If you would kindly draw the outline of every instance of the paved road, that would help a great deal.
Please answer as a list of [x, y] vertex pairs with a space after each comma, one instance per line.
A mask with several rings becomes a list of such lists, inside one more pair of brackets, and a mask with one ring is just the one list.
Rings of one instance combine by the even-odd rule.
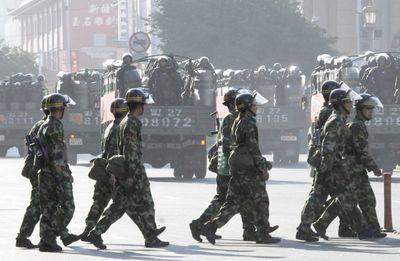
[[[60, 254], [41, 253], [36, 250], [17, 249], [14, 245], [16, 236], [29, 196], [30, 183], [19, 175], [23, 160], [19, 158], [0, 159], [1, 180], [0, 187], [1, 194], [0, 203], [0, 260], [75, 260], [195, 260], [260, 260], [264, 259], [291, 260], [375, 260], [379, 259], [390, 260], [400, 260], [400, 234], [391, 234], [386, 238], [378, 241], [364, 241], [337, 238], [337, 223], [332, 224], [328, 232], [332, 240], [309, 244], [297, 241], [294, 237], [302, 206], [310, 188], [310, 180], [305, 162], [287, 168], [275, 167], [272, 172], [267, 187], [270, 197], [271, 224], [279, 224], [280, 228], [273, 234], [282, 238], [282, 242], [276, 245], [259, 245], [241, 241], [241, 222], [239, 217], [235, 217], [228, 225], [219, 231], [223, 238], [214, 246], [207, 243], [197, 243], [191, 238], [188, 224], [192, 219], [197, 217], [208, 204], [215, 190], [214, 174], [209, 173], [206, 179], [189, 181], [172, 179], [172, 169], [146, 169], [151, 179], [151, 185], [156, 206], [156, 215], [158, 224], [168, 226], [161, 238], [172, 242], [170, 247], [163, 249], [147, 249], [143, 247], [143, 239], [134, 224], [125, 216], [110, 228], [103, 238], [108, 247], [107, 251], [99, 251], [90, 245], [82, 242], [77, 242]], [[75, 180], [74, 187], [76, 210], [74, 217], [69, 227], [71, 232], [80, 233], [84, 227], [84, 220], [91, 203], [91, 195], [94, 182], [87, 177], [88, 165], [84, 164], [90, 157], [80, 157], [80, 166], [73, 166], [72, 169]], [[400, 173], [395, 173], [393, 180], [393, 220], [395, 229], [400, 229]], [[377, 197], [379, 218], [383, 224], [383, 184], [379, 178], [372, 178], [372, 183]], [[38, 230], [36, 229], [32, 238], [34, 242], [38, 241]]]

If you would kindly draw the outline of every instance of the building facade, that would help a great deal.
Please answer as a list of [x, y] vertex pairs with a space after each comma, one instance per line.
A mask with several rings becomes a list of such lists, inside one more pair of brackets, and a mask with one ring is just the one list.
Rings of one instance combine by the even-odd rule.
[[300, 0], [299, 3], [301, 12], [309, 21], [325, 30], [326, 36], [335, 38], [337, 41], [332, 46], [341, 53], [350, 54], [362, 53], [368, 50], [379, 51], [400, 51], [400, 29], [398, 26], [400, 23], [400, 1], [396, 0]]

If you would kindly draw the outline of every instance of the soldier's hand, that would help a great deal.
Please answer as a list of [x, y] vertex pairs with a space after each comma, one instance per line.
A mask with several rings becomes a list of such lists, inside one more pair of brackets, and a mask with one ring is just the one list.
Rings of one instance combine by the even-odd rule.
[[374, 170], [373, 171], [374, 175], [378, 177], [382, 176], [382, 173], [380, 169], [376, 169]]
[[264, 171], [262, 174], [262, 178], [264, 181], [268, 181], [269, 179], [269, 172], [268, 171]]
[[271, 162], [270, 161], [266, 161], [266, 166], [268, 170], [271, 170], [273, 166]]

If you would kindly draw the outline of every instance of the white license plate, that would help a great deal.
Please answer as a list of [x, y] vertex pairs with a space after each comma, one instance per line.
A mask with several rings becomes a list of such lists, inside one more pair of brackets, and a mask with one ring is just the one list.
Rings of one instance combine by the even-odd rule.
[[5, 136], [4, 135], [0, 135], [0, 141], [5, 141]]
[[297, 136], [281, 136], [281, 141], [297, 141]]
[[72, 146], [82, 146], [83, 144], [83, 140], [80, 138], [70, 138], [69, 141], [69, 145]]

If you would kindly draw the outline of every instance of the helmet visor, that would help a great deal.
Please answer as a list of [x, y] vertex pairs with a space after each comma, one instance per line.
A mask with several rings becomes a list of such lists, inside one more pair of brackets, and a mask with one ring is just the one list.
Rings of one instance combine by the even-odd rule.
[[263, 96], [257, 91], [256, 90], [252, 91], [251, 91], [247, 89], [238, 89], [238, 94], [247, 93], [251, 94], [253, 96], [254, 100], [254, 104], [259, 105], [263, 105], [269, 102], [270, 101]]
[[69, 95], [63, 94], [64, 97], [66, 101], [67, 107], [70, 105], [75, 106], [76, 104], [76, 103]]
[[154, 104], [155, 102], [152, 96], [153, 95], [148, 94], [146, 95], [145, 104]]
[[[374, 108], [376, 110], [382, 110], [384, 107], [382, 103], [379, 98], [375, 96], [370, 96], [372, 97], [368, 97], [368, 99], [362, 103], [362, 107], [370, 108]], [[357, 102], [358, 100], [362, 100], [362, 97], [360, 96], [354, 101]]]
[[338, 89], [346, 91], [347, 94], [352, 102], [356, 100], [356, 99], [360, 99], [362, 97], [358, 94], [347, 85], [346, 83], [342, 82], [340, 84], [340, 88]]

